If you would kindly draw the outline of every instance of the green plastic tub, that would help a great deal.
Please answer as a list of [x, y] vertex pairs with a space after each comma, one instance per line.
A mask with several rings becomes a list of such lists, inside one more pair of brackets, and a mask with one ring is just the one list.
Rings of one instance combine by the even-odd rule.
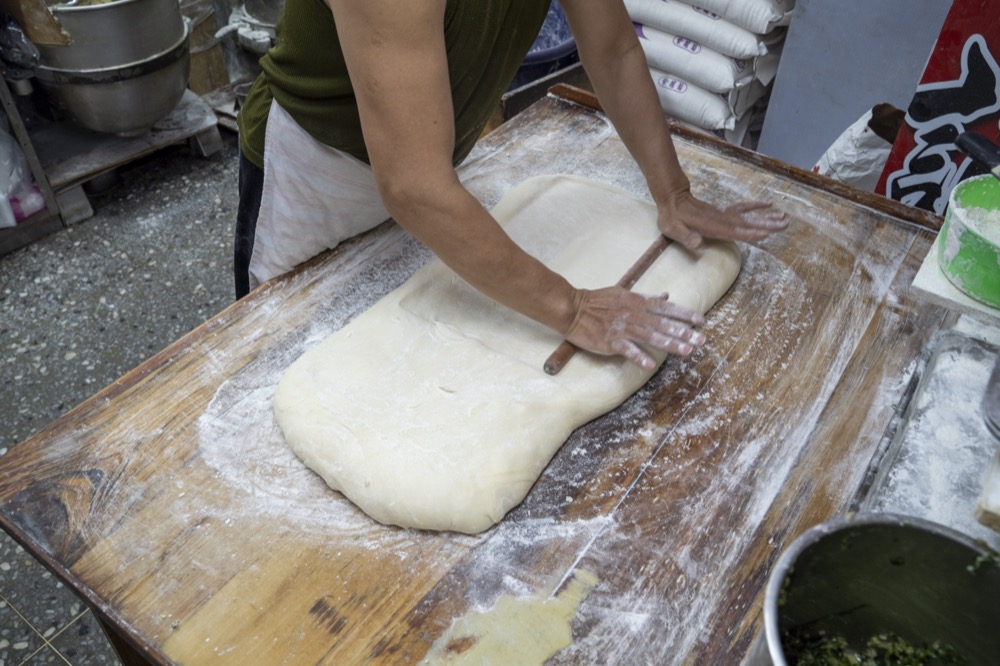
[[1000, 180], [990, 174], [970, 178], [960, 183], [952, 191], [941, 232], [941, 239], [938, 245], [938, 262], [947, 278], [959, 289], [973, 298], [995, 308], [1000, 308]]

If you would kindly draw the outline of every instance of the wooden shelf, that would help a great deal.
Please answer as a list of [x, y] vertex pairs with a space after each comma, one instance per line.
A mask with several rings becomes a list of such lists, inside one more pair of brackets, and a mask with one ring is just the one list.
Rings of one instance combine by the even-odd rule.
[[35, 179], [45, 198], [46, 210], [10, 229], [0, 229], [0, 256], [20, 248], [66, 226], [88, 219], [93, 212], [83, 188], [85, 184], [126, 164], [174, 144], [188, 142], [195, 151], [206, 157], [222, 148], [217, 118], [212, 108], [197, 94], [187, 89], [173, 111], [142, 135], [129, 137], [93, 132], [79, 127], [69, 122], [59, 122], [40, 118], [29, 134], [5, 82], [0, 92], [12, 129], [27, 157]]
[[7, 116], [12, 134], [18, 142], [28, 161], [34, 180], [41, 192], [46, 205], [44, 210], [23, 221], [15, 227], [0, 229], [0, 256], [11, 252], [60, 229], [64, 226], [60, 215], [56, 198], [34, 149], [30, 137], [5, 80], [0, 77], [0, 101]]

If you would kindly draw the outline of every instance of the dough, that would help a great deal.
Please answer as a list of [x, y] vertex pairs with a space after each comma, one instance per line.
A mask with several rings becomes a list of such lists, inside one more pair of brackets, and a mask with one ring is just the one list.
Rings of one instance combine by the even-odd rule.
[[459, 665], [510, 664], [543, 664], [552, 656], [572, 643], [571, 623], [581, 604], [600, 581], [593, 573], [584, 569], [577, 569], [570, 580], [560, 591], [548, 590], [536, 596], [527, 597], [501, 596], [489, 611], [470, 610], [467, 614], [454, 620], [446, 632], [435, 641], [421, 662], [421, 666], [444, 664]]
[[[558, 448], [577, 427], [615, 408], [653, 374], [623, 360], [578, 353], [556, 377], [546, 375], [541, 366], [562, 339], [555, 333], [481, 295], [435, 259], [367, 311], [302, 355], [283, 375], [275, 396], [275, 414], [288, 444], [309, 467], [374, 519], [399, 526], [477, 533], [491, 527], [524, 498]], [[508, 193], [492, 212], [518, 244], [579, 287], [595, 288], [614, 284], [657, 237], [655, 207], [621, 191], [596, 182], [568, 176], [546, 176], [525, 181]], [[633, 289], [647, 293], [668, 291], [677, 303], [705, 313], [728, 289], [738, 274], [742, 255], [733, 243], [712, 243], [695, 256], [673, 243]]]

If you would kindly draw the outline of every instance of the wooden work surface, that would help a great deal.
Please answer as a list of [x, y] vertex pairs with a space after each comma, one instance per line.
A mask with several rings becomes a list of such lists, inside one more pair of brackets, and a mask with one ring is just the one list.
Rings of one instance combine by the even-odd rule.
[[[286, 449], [270, 411], [270, 397], [283, 369], [306, 349], [403, 281], [429, 255], [390, 222], [291, 275], [271, 283], [208, 322], [0, 459], [2, 525], [91, 603], [95, 611], [153, 661], [198, 664], [418, 663], [458, 616], [492, 609], [501, 597], [532, 598], [558, 593], [581, 570], [598, 580], [572, 617], [572, 644], [551, 657], [550, 663], [739, 663], [760, 627], [763, 585], [781, 550], [800, 532], [853, 507], [927, 339], [950, 320], [945, 310], [911, 298], [908, 289], [934, 233], [815, 185], [824, 182], [711, 141], [677, 137], [679, 153], [697, 194], [722, 206], [747, 198], [771, 199], [791, 216], [791, 228], [756, 247], [744, 247], [744, 268], [735, 286], [708, 316], [708, 346], [689, 360], [670, 359], [648, 384], [616, 411], [578, 430], [557, 454], [525, 501], [493, 529], [476, 537], [377, 526], [311, 475]], [[549, 96], [483, 140], [461, 172], [469, 188], [489, 207], [512, 185], [532, 175], [564, 172], [600, 179], [643, 196], [642, 178], [604, 117], [595, 111]], [[476, 641], [471, 638], [451, 644], [460, 653]], [[534, 640], [514, 630], [510, 642]]]

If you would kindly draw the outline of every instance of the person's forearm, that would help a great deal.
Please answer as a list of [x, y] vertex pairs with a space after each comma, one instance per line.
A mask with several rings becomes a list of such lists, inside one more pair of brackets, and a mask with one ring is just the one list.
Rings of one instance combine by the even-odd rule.
[[690, 184], [679, 163], [666, 120], [653, 84], [642, 49], [636, 40], [621, 56], [606, 62], [586, 63], [591, 82], [603, 108], [645, 177], [654, 200], [659, 203], [680, 191], [689, 190]]
[[478, 201], [455, 181], [455, 184], [437, 189], [424, 187], [420, 192], [400, 192], [386, 201], [389, 211], [397, 222], [430, 248], [442, 261], [472, 286], [494, 300], [564, 335], [572, 324], [580, 295], [569, 282], [517, 246]]
[[[517, 247], [480, 203], [461, 184], [452, 165], [455, 137], [446, 40], [442, 25], [446, 12], [446, 0], [424, 0], [399, 3], [394, 0], [328, 0], [357, 101], [365, 143], [383, 204], [396, 221], [438, 255], [449, 267], [485, 295], [557, 331], [579, 347], [600, 354], [620, 354], [645, 367], [653, 366], [653, 359], [641, 346], [676, 353], [688, 353], [696, 336], [687, 324], [697, 324], [686, 312], [681, 312], [662, 295], [644, 296], [616, 287], [590, 291], [577, 288]], [[579, 24], [620, 25], [610, 40], [626, 45], [629, 23], [623, 6], [588, 0], [568, 0]], [[641, 149], [640, 137], [631, 137], [627, 143], [641, 155], [644, 169], [658, 170], [653, 150]], [[615, 51], [602, 37], [603, 31], [590, 32], [597, 44], [587, 50], [595, 53]], [[629, 118], [627, 108], [613, 110], [614, 117]], [[642, 113], [651, 113], [647, 100]], [[604, 21], [611, 11], [615, 21]]]
[[705, 321], [699, 313], [674, 305], [666, 294], [643, 295], [615, 286], [595, 290], [575, 289], [566, 280], [520, 249], [486, 211], [456, 180], [456, 184], [431, 194], [434, 190], [411, 191], [401, 198], [388, 197], [387, 208], [405, 228], [422, 240], [452, 269], [485, 295], [553, 329], [579, 348], [605, 355], [620, 355], [643, 368], [652, 369], [657, 364], [652, 349], [686, 356], [705, 342], [705, 336], [693, 329]]

